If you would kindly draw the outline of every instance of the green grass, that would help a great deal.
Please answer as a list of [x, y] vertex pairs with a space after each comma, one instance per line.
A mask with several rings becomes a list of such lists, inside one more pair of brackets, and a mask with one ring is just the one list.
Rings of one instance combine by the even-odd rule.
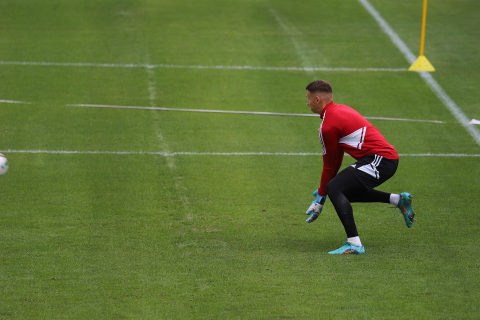
[[[172, 68], [48, 66], [0, 64], [0, 100], [24, 101], [32, 104], [0, 103], [0, 150], [9, 158], [10, 171], [0, 179], [0, 319], [471, 319], [478, 317], [479, 309], [479, 234], [477, 205], [479, 157], [418, 157], [411, 154], [479, 154], [479, 146], [416, 73], [396, 72], [300, 71]], [[0, 61], [71, 63], [156, 64], [219, 66], [362, 68], [407, 68], [409, 64], [360, 4], [353, 0], [296, 3], [282, 0], [137, 1], [20, 1], [0, 3]], [[333, 83], [336, 102], [350, 105], [368, 117], [380, 117], [441, 120], [444, 124], [371, 120], [402, 155], [396, 175], [379, 189], [389, 192], [412, 192], [418, 220], [409, 230], [400, 215], [384, 204], [354, 204], [355, 219], [367, 254], [360, 256], [331, 256], [326, 253], [339, 247], [346, 236], [332, 204], [328, 200], [321, 217], [313, 224], [305, 224], [305, 213], [320, 179], [322, 164], [321, 156], [265, 155], [155, 155], [150, 152], [243, 153], [319, 153], [318, 118], [175, 112], [132, 109], [105, 109], [67, 106], [71, 104], [100, 104], [130, 106], [306, 113], [305, 85], [319, 77]], [[475, 1], [437, 1], [428, 4], [426, 55], [437, 71], [432, 75], [469, 118], [478, 118], [478, 44], [475, 40], [480, 6]], [[390, 2], [370, 0], [415, 54], [420, 42], [421, 1]], [[127, 154], [89, 153], [42, 153], [34, 150], [54, 151], [131, 152]], [[347, 155], [343, 168], [354, 162]]]

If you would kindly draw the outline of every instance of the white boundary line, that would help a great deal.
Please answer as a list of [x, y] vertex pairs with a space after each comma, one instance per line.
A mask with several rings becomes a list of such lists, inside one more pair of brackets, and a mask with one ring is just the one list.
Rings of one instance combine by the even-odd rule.
[[[256, 155], [279, 156], [322, 156], [322, 153], [298, 153], [276, 152], [162, 152], [126, 151], [78, 151], [56, 150], [0, 150], [0, 153], [6, 154], [11, 153], [21, 153], [36, 154], [40, 153], [49, 154], [103, 154], [126, 155], [149, 155], [172, 156], [186, 155], [199, 156], [207, 155], [220, 156], [235, 156]], [[442, 153], [438, 154], [426, 153], [421, 153], [417, 154], [399, 154], [399, 156], [408, 157], [480, 157], [480, 154], [462, 154]]]
[[[263, 112], [245, 111], [214, 110], [198, 109], [182, 109], [172, 108], [150, 107], [128, 106], [101, 105], [90, 104], [69, 104], [66, 106], [87, 107], [106, 108], [139, 109], [143, 109], [165, 111], [197, 112], [210, 113], [242, 114], [265, 115], [288, 116], [313, 117], [319, 117], [319, 114], [306, 114], [284, 113]], [[433, 120], [427, 120], [407, 119], [395, 118], [373, 117], [364, 117], [367, 119], [379, 120], [402, 121], [423, 122], [440, 123], [444, 123], [443, 121]]]
[[[470, 134], [480, 147], [480, 131], [475, 126], [468, 124], [470, 120], [466, 116], [463, 112], [449, 96], [445, 92], [442, 88], [436, 81], [430, 73], [426, 72], [419, 72], [420, 75], [456, 119]], [[413, 64], [417, 58], [411, 51], [398, 35], [367, 0], [358, 0], [372, 16], [376, 20], [383, 32], [387, 34], [395, 45], [401, 52], [410, 64]]]
[[366, 71], [381, 72], [404, 72], [409, 70], [405, 68], [323, 68], [325, 67], [319, 68], [285, 67], [272, 67], [250, 66], [227, 66], [221, 65], [213, 66], [191, 65], [152, 64], [119, 64], [97, 63], [67, 63], [45, 62], [29, 62], [7, 61], [0, 61], [0, 65], [13, 65], [36, 66], [55, 66], [78, 67], [96, 67], [119, 68], [170, 68], [193, 69], [222, 69], [245, 70], [260, 70], [283, 71], [357, 71], [362, 72]]

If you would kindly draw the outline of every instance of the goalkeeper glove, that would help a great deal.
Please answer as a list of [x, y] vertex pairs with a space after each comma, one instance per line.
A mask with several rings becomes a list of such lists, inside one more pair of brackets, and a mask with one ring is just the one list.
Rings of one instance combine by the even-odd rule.
[[317, 197], [315, 201], [312, 202], [306, 213], [308, 215], [310, 215], [310, 217], [306, 219], [306, 223], [311, 223], [315, 221], [318, 217], [321, 212], [322, 212], [323, 206], [326, 200], [326, 196], [322, 196], [318, 195], [318, 190], [315, 190], [312, 195]]

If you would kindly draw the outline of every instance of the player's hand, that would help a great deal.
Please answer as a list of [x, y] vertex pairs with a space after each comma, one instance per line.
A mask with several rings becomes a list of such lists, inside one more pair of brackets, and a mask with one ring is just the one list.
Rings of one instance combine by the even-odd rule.
[[322, 212], [323, 206], [326, 200], [326, 196], [322, 196], [318, 195], [318, 190], [315, 190], [312, 195], [317, 197], [315, 201], [312, 202], [310, 206], [306, 212], [307, 215], [310, 215], [310, 217], [306, 219], [306, 223], [311, 223], [316, 220], [321, 212]]

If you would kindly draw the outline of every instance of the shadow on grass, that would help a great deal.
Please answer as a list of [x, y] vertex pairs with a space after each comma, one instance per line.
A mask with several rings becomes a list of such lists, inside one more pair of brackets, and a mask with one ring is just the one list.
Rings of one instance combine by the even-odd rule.
[[336, 249], [342, 245], [342, 241], [339, 237], [322, 235], [317, 237], [311, 235], [305, 236], [297, 236], [278, 234], [273, 237], [267, 235], [257, 234], [253, 237], [249, 237], [241, 242], [241, 243], [249, 249], [260, 251], [275, 252], [286, 251], [290, 253], [296, 252], [309, 253], [317, 253], [327, 252]]

